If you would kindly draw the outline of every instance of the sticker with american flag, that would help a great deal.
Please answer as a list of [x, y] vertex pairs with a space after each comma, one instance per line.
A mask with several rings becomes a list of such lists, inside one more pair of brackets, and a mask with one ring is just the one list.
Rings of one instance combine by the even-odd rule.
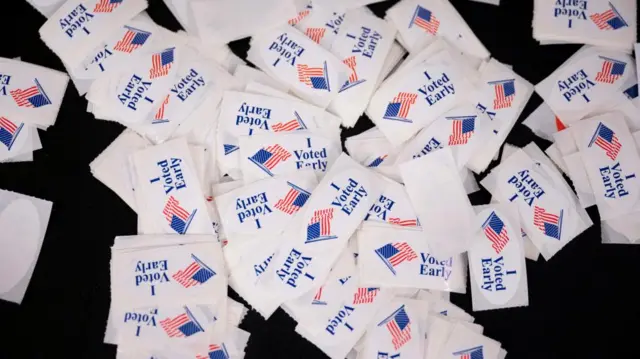
[[327, 305], [327, 302], [322, 300], [324, 286], [321, 286], [316, 292], [312, 301], [312, 305]]
[[252, 162], [262, 170], [271, 176], [275, 176], [272, 172], [279, 164], [288, 160], [292, 156], [291, 153], [284, 148], [278, 144], [259, 149], [254, 155], [248, 158]]
[[622, 147], [622, 145], [614, 131], [601, 122], [600, 122], [597, 127], [590, 141], [588, 146], [589, 148], [595, 145], [604, 151], [607, 156], [612, 160], [616, 160], [617, 157]]
[[611, 84], [615, 83], [618, 79], [624, 75], [626, 64], [625, 62], [607, 57], [599, 56], [599, 58], [603, 60], [602, 68], [596, 75], [595, 79], [597, 82]]
[[563, 210], [560, 210], [560, 213], [556, 215], [556, 214], [549, 212], [545, 209], [541, 207], [535, 206], [534, 209], [534, 214], [533, 223], [542, 233], [548, 237], [553, 238], [557, 240], [561, 240], [561, 235], [563, 215]]
[[290, 132], [300, 130], [306, 130], [307, 126], [306, 125], [300, 116], [297, 111], [294, 111], [294, 116], [295, 118], [289, 121], [283, 123], [283, 122], [278, 123], [271, 126], [272, 132]]
[[150, 78], [153, 79], [160, 77], [167, 76], [174, 62], [174, 52], [175, 48], [168, 48], [152, 55], [152, 66], [149, 73]]
[[208, 355], [196, 355], [196, 359], [229, 359], [230, 357], [226, 348], [225, 344], [224, 343], [220, 345], [214, 344], [209, 345], [208, 351]]
[[307, 227], [307, 238], [304, 244], [312, 243], [320, 241], [329, 240], [337, 238], [338, 236], [332, 235], [331, 228], [331, 223], [333, 219], [333, 214], [334, 210], [332, 207], [327, 209], [322, 209], [314, 211], [313, 215]]
[[450, 146], [467, 144], [469, 140], [474, 133], [475, 129], [475, 124], [476, 116], [458, 116], [454, 117], [446, 117], [447, 120], [451, 121], [452, 125], [452, 128], [448, 143]]
[[399, 349], [412, 339], [411, 330], [411, 322], [404, 305], [402, 305], [386, 318], [377, 325], [379, 327], [385, 326], [391, 336], [391, 340], [395, 350]]
[[367, 81], [364, 79], [360, 79], [356, 70], [357, 64], [356, 56], [349, 56], [342, 61], [351, 71], [351, 72], [347, 81], [341, 88], [338, 92], [342, 92], [346, 90], [354, 87]]
[[407, 242], [396, 242], [387, 244], [375, 250], [375, 252], [382, 261], [395, 276], [396, 274], [395, 266], [396, 267], [405, 262], [410, 262], [418, 258], [416, 253]]
[[182, 207], [180, 205], [179, 201], [172, 196], [170, 196], [165, 205], [163, 212], [164, 215], [171, 228], [178, 234], [185, 234], [187, 231], [198, 209], [195, 209], [190, 213]]
[[372, 303], [375, 299], [380, 290], [379, 288], [359, 287], [354, 294], [353, 304], [368, 304]]
[[433, 35], [437, 34], [440, 24], [440, 22], [431, 11], [419, 5], [417, 5], [411, 20], [408, 27], [412, 29], [413, 25], [414, 25]]
[[311, 193], [294, 184], [290, 182], [286, 183], [291, 187], [287, 193], [284, 198], [278, 200], [274, 207], [279, 210], [290, 215], [294, 214], [299, 211], [309, 198]]
[[324, 27], [318, 28], [314, 27], [310, 27], [306, 29], [305, 34], [308, 37], [313, 41], [319, 45], [321, 41], [325, 34], [326, 30]]
[[484, 359], [483, 350], [483, 346], [478, 346], [472, 348], [452, 353], [453, 356], [460, 359]]
[[414, 123], [408, 117], [411, 106], [415, 104], [417, 98], [417, 94], [405, 92], [399, 92], [394, 98], [387, 106], [385, 113], [383, 117], [384, 119], [397, 121], [401, 122]]
[[289, 20], [288, 19], [288, 24], [293, 26], [297, 24], [305, 18], [310, 15], [311, 11], [311, 9], [307, 9], [300, 11], [297, 16]]
[[187, 306], [183, 307], [184, 312], [174, 317], [169, 317], [159, 322], [166, 335], [171, 338], [185, 338], [204, 331], [204, 329], [195, 318]]
[[372, 159], [371, 158], [365, 161], [365, 163], [369, 163], [367, 165], [367, 167], [371, 168], [375, 168], [382, 164], [384, 161], [388, 156], [386, 153], [385, 155], [379, 156], [377, 156]]
[[312, 89], [321, 90], [331, 91], [330, 86], [326, 60], [321, 67], [311, 67], [306, 64], [298, 64], [297, 66], [298, 78], [299, 82], [304, 84]]
[[34, 81], [34, 85], [25, 89], [21, 89], [11, 90], [10, 93], [16, 104], [20, 107], [34, 108], [38, 108], [52, 104], [51, 100], [49, 98], [40, 84], [37, 78]]
[[179, 270], [172, 275], [173, 279], [184, 287], [187, 288], [198, 285], [202, 285], [215, 276], [216, 272], [214, 271], [193, 254], [191, 254], [192, 262], [185, 268]]
[[611, 2], [609, 2], [609, 9], [603, 12], [599, 13], [595, 13], [589, 16], [593, 23], [597, 26], [599, 30], [616, 30], [621, 29], [629, 26]]
[[4, 117], [0, 117], [0, 141], [8, 148], [6, 149], [10, 151], [15, 141], [18, 137], [24, 125], [23, 122], [17, 125], [11, 121]]
[[511, 107], [516, 95], [515, 79], [504, 79], [506, 80], [492, 81], [487, 84], [494, 86], [494, 109], [502, 109]]
[[482, 226], [484, 232], [487, 239], [492, 242], [492, 248], [495, 250], [496, 254], [501, 254], [500, 253], [509, 242], [509, 237], [507, 231], [506, 226], [504, 222], [495, 212], [491, 212], [489, 216], [485, 221]]
[[124, 0], [98, 0], [93, 10], [94, 12], [99, 13], [110, 13], [116, 9], [120, 4], [122, 4]]
[[169, 122], [169, 121], [166, 117], [165, 112], [166, 108], [169, 103], [170, 95], [167, 95], [159, 108], [154, 116], [153, 121], [152, 119], [152, 124], [156, 124]]
[[420, 227], [420, 223], [418, 218], [408, 219], [403, 219], [395, 217], [390, 217], [388, 222], [391, 224], [404, 227]]
[[113, 49], [120, 52], [131, 53], [138, 48], [144, 45], [148, 39], [151, 35], [151, 32], [146, 31], [127, 26], [124, 27], [127, 29], [121, 40], [117, 41]]

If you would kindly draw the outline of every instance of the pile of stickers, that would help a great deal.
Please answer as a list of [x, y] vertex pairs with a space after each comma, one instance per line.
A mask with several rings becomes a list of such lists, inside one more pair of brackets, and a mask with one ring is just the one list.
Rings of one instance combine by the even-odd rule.
[[[639, 158], [640, 117], [636, 71], [630, 52], [636, 39], [636, 1], [629, 0], [586, 5], [586, 1], [537, 1], [532, 33], [541, 43], [589, 43], [536, 87], [490, 54], [448, 0], [402, 0], [391, 7], [382, 20], [364, 6], [376, 0], [280, 0], [188, 1], [164, 0], [186, 31], [174, 33], [156, 25], [145, 13], [145, 0], [70, 0], [44, 6], [30, 0], [49, 19], [39, 31], [44, 42], [63, 62], [80, 94], [86, 94], [88, 109], [98, 119], [119, 122], [128, 128], [90, 165], [93, 175], [120, 196], [138, 215], [138, 236], [117, 237], [111, 251], [111, 311], [105, 342], [118, 344], [118, 358], [242, 358], [249, 334], [237, 328], [245, 313], [244, 306], [227, 298], [227, 284], [266, 319], [280, 307], [297, 322], [296, 332], [332, 358], [505, 358], [501, 343], [486, 337], [470, 315], [449, 302], [449, 292], [467, 293], [467, 272], [474, 311], [528, 306], [528, 291], [525, 258], [548, 260], [593, 223], [583, 208], [598, 205], [606, 242], [640, 243]], [[554, 143], [547, 151], [553, 162], [533, 143], [521, 148], [502, 146], [535, 90], [546, 102], [525, 124]], [[341, 127], [353, 127], [364, 113], [376, 126], [345, 141], [348, 154], [342, 152]], [[227, 42], [250, 36], [249, 66], [230, 52]], [[492, 194], [492, 203], [473, 207], [468, 196], [481, 186]], [[562, 171], [572, 179], [578, 196], [564, 179]], [[500, 165], [489, 167], [503, 148]]]
[[0, 58], [0, 90], [1, 102], [3, 111], [0, 116], [0, 162], [24, 162], [33, 160], [33, 152], [42, 148], [37, 129], [46, 129], [55, 123], [68, 82], [69, 77], [64, 73], [13, 59]]

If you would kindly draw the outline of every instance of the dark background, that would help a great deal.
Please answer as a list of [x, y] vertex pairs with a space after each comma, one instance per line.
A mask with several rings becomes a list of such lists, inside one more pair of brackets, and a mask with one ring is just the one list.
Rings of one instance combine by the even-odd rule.
[[[0, 301], [0, 358], [115, 358], [115, 347], [102, 343], [110, 299], [109, 266], [110, 248], [116, 235], [136, 235], [136, 215], [128, 206], [90, 174], [88, 164], [124, 130], [119, 124], [97, 120], [86, 111], [86, 100], [80, 97], [70, 81], [56, 124], [40, 134], [43, 146], [31, 163], [0, 164], [0, 188], [53, 201], [53, 210], [38, 262], [22, 305]], [[596, 209], [588, 211], [596, 224], [574, 240], [549, 261], [527, 262], [530, 305], [528, 307], [475, 313], [476, 322], [484, 326], [486, 335], [501, 342], [512, 358], [640, 358], [638, 321], [640, 317], [637, 281], [640, 277], [640, 246], [601, 244], [599, 218]], [[539, 46], [532, 36], [533, 0], [503, 0], [500, 7], [464, 0], [450, 0], [497, 61], [512, 65], [517, 73], [534, 84], [545, 78], [580, 47], [576, 45]], [[24, 61], [63, 71], [62, 62], [40, 41], [38, 30], [46, 19], [23, 0], [3, 1], [1, 57], [20, 57]], [[252, 333], [244, 358], [325, 358], [321, 351], [294, 333], [295, 322], [279, 309], [267, 322], [254, 312], [248, 314], [240, 327]], [[148, 12], [155, 22], [172, 30], [181, 28], [161, 0], [150, 0]], [[506, 140], [521, 147], [534, 139], [544, 150], [549, 144], [537, 138], [524, 126], [518, 124]], [[343, 137], [351, 136], [373, 126], [364, 116], [354, 128], [343, 132]], [[470, 295], [453, 294], [452, 301], [471, 313]], [[245, 58], [248, 40], [231, 43], [232, 51]], [[540, 104], [541, 99], [534, 94], [524, 112], [520, 122]], [[489, 203], [489, 194], [484, 190], [472, 196], [473, 204]], [[369, 6], [381, 17], [394, 0]]]

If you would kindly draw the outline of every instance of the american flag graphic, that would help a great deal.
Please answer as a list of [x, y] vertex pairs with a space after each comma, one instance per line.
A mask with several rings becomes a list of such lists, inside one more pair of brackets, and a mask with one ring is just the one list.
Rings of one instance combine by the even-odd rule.
[[482, 359], [484, 358], [483, 353], [483, 347], [481, 346], [463, 350], [461, 351], [455, 352], [452, 354], [460, 359]]
[[309, 9], [305, 9], [307, 10], [300, 11], [296, 17], [289, 20], [288, 19], [288, 24], [293, 26], [294, 25], [298, 24], [300, 21], [309, 15], [311, 11]]
[[309, 243], [338, 238], [335, 236], [331, 235], [331, 222], [333, 218], [333, 208], [327, 209], [315, 210], [307, 228], [307, 239], [305, 243]]
[[271, 127], [273, 132], [289, 132], [299, 130], [306, 130], [307, 126], [306, 125], [297, 112], [293, 112], [296, 118], [284, 123], [279, 123], [275, 124]]
[[297, 64], [298, 77], [299, 81], [300, 82], [314, 89], [319, 89], [326, 90], [330, 92], [330, 89], [326, 62], [325, 61], [323, 67], [310, 67], [305, 64]]
[[617, 156], [620, 151], [622, 146], [613, 130], [608, 127], [600, 122], [597, 127], [593, 136], [588, 146], [589, 148], [594, 144], [604, 150], [606, 155], [612, 160], [616, 160]]
[[440, 24], [439, 20], [435, 17], [431, 11], [418, 5], [415, 11], [409, 26], [410, 29], [414, 24], [419, 27], [423, 29], [429, 34], [436, 35]]
[[128, 26], [124, 26], [127, 30], [125, 34], [122, 39], [118, 41], [114, 47], [114, 50], [122, 52], [131, 53], [139, 47], [145, 44], [145, 43], [151, 35], [151, 33], [146, 31], [141, 30]]
[[99, 0], [97, 4], [95, 6], [93, 11], [97, 13], [109, 13], [111, 12], [120, 5], [123, 1], [124, 0]]
[[492, 212], [482, 225], [485, 235], [492, 243], [492, 247], [498, 255], [509, 242], [509, 237], [504, 223], [500, 217], [494, 212]]
[[159, 323], [167, 335], [172, 338], [179, 337], [188, 337], [195, 334], [199, 332], [204, 332], [203, 328], [197, 321], [193, 316], [188, 308], [184, 306], [185, 312], [173, 318], [166, 318]]
[[417, 98], [417, 94], [410, 93], [404, 92], [400, 92], [387, 106], [385, 114], [383, 118], [385, 119], [411, 123], [412, 121], [407, 118], [411, 107], [415, 103]]
[[169, 72], [174, 61], [174, 48], [170, 48], [162, 51], [158, 53], [152, 55], [152, 66], [150, 70], [150, 75], [149, 75], [151, 79], [168, 75]]
[[163, 212], [167, 221], [172, 229], [179, 234], [185, 234], [189, 226], [192, 219], [196, 212], [196, 209], [191, 214], [179, 205], [179, 201], [178, 201], [172, 196], [170, 196], [165, 205]]
[[213, 344], [209, 345], [208, 354], [206, 355], [196, 355], [196, 359], [229, 359], [230, 357], [227, 350], [225, 345], [224, 344], [220, 345]]
[[11, 150], [13, 144], [20, 132], [24, 125], [24, 124], [17, 125], [11, 121], [4, 117], [0, 117], [0, 140], [7, 148], [7, 150]]
[[351, 69], [351, 72], [348, 79], [341, 88], [339, 92], [342, 92], [348, 89], [356, 86], [362, 83], [366, 82], [366, 79], [359, 79], [356, 68], [357, 66], [356, 60], [356, 56], [350, 56], [342, 60], [344, 64]]
[[407, 227], [416, 227], [420, 226], [419, 220], [417, 218], [415, 219], [403, 219], [392, 217], [389, 218], [389, 223], [400, 226]]
[[396, 274], [395, 267], [406, 261], [409, 262], [417, 258], [417, 255], [413, 249], [405, 242], [398, 242], [393, 244], [389, 243], [375, 250], [375, 252], [390, 270], [394, 275]]
[[534, 225], [538, 227], [546, 236], [560, 240], [561, 238], [562, 221], [563, 211], [561, 210], [559, 215], [549, 213], [543, 208], [535, 206], [534, 211]]
[[515, 85], [515, 79], [510, 79], [508, 80], [503, 80], [499, 81], [489, 82], [489, 84], [494, 86], [494, 91], [495, 95], [494, 100], [494, 109], [510, 108], [514, 99], [516, 94]]
[[354, 295], [353, 304], [367, 304], [372, 303], [380, 290], [379, 288], [373, 288], [361, 287], [357, 289]]
[[152, 124], [164, 123], [169, 122], [169, 120], [165, 118], [165, 109], [169, 102], [170, 95], [167, 95], [164, 100], [160, 107], [154, 116], [154, 118], [152, 122]]
[[277, 201], [274, 207], [287, 214], [291, 215], [299, 211], [309, 198], [311, 194], [307, 191], [299, 187], [292, 183], [287, 182], [291, 188], [285, 197]]
[[193, 286], [205, 283], [216, 274], [212, 269], [207, 266], [200, 260], [196, 256], [192, 254], [191, 256], [194, 261], [184, 269], [179, 270], [171, 276], [171, 277], [184, 287], [189, 288]]
[[467, 144], [469, 140], [473, 134], [475, 130], [475, 122], [476, 116], [465, 116], [463, 117], [447, 117], [448, 120], [451, 120], [452, 124], [452, 131], [449, 140], [448, 144], [451, 146], [456, 145], [462, 145]]
[[613, 5], [609, 2], [610, 9], [601, 13], [595, 13], [589, 16], [594, 23], [600, 30], [616, 30], [628, 26], [628, 25]]
[[386, 318], [378, 324], [379, 327], [384, 325], [388, 330], [392, 338], [392, 341], [395, 351], [411, 340], [411, 322], [406, 312], [404, 304], [402, 306], [393, 312], [390, 316]]
[[366, 166], [372, 168], [378, 167], [381, 163], [382, 164], [384, 160], [389, 156], [385, 154], [386, 155], [380, 156], [379, 156], [370, 161], [368, 165]]
[[249, 157], [250, 162], [251, 161], [264, 171], [271, 176], [273, 176], [272, 170], [280, 163], [285, 161], [291, 157], [291, 153], [278, 144], [276, 144], [259, 150], [251, 157]]
[[348, 66], [351, 70], [352, 71], [348, 79], [348, 82], [354, 82], [358, 81], [358, 76], [356, 70], [357, 63], [356, 62], [356, 58], [355, 56], [351, 56], [343, 60], [343, 63]]
[[313, 41], [318, 44], [319, 44], [323, 37], [324, 37], [326, 30], [325, 28], [315, 28], [311, 27], [306, 29], [305, 34], [308, 37]]
[[323, 291], [324, 286], [321, 286], [315, 294], [312, 303], [312, 305], [325, 305], [328, 303], [324, 301], [322, 301], [322, 297]]
[[234, 152], [238, 150], [239, 148], [238, 146], [230, 144], [225, 144], [223, 145], [224, 149], [224, 153], [225, 155], [229, 155], [229, 154]]
[[598, 82], [612, 84], [619, 78], [624, 75], [624, 72], [626, 67], [626, 63], [621, 61], [609, 58], [604, 57], [600, 57], [603, 61], [602, 70], [596, 74], [595, 80]]
[[37, 79], [34, 79], [35, 85], [26, 89], [18, 89], [10, 91], [11, 96], [19, 107], [37, 108], [51, 104], [50, 100], [44, 91]]

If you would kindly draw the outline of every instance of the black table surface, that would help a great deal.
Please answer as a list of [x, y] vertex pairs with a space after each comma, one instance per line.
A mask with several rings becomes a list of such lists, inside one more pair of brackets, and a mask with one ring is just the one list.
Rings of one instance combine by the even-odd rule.
[[[53, 209], [41, 252], [22, 305], [0, 301], [0, 358], [115, 358], [115, 346], [102, 344], [110, 300], [109, 259], [114, 236], [136, 234], [136, 214], [112, 192], [91, 175], [88, 164], [124, 130], [122, 125], [96, 119], [86, 111], [87, 101], [69, 84], [56, 124], [40, 134], [44, 149], [36, 151], [33, 162], [0, 165], [0, 188], [53, 201]], [[512, 358], [640, 358], [639, 337], [640, 304], [636, 280], [640, 278], [640, 246], [601, 244], [599, 216], [593, 207], [588, 212], [595, 224], [548, 261], [527, 262], [529, 307], [473, 313], [478, 323], [484, 326], [486, 335], [501, 342]], [[495, 59], [512, 66], [518, 74], [534, 84], [545, 78], [577, 50], [579, 45], [540, 46], [532, 37], [533, 0], [503, 0], [500, 7], [464, 0], [450, 0]], [[40, 40], [38, 30], [46, 19], [23, 0], [3, 2], [1, 58], [21, 57], [24, 61], [63, 71], [61, 61]], [[321, 351], [294, 332], [295, 322], [280, 309], [267, 321], [251, 311], [240, 326], [252, 334], [244, 358], [327, 358]], [[150, 0], [148, 12], [155, 22], [171, 30], [177, 30], [181, 27], [161, 0]], [[550, 144], [537, 138], [524, 126], [517, 124], [506, 141], [520, 147], [534, 140], [544, 150]], [[343, 139], [372, 127], [370, 120], [363, 116], [354, 128], [343, 130]], [[471, 312], [471, 295], [452, 294], [452, 302]], [[232, 50], [245, 59], [249, 43], [246, 39], [231, 43]], [[519, 123], [543, 101], [534, 94], [522, 114]], [[380, 17], [396, 1], [386, 1], [369, 6]], [[473, 204], [488, 204], [489, 194], [484, 190], [470, 196]], [[231, 298], [242, 299], [230, 291]]]

